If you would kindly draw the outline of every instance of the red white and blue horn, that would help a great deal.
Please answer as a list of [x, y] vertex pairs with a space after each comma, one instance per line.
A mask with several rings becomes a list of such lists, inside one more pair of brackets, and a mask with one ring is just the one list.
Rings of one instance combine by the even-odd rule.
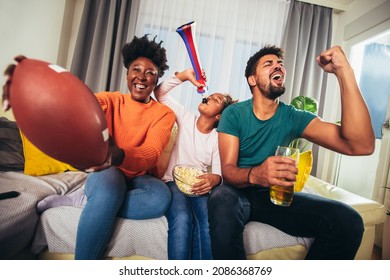
[[[196, 79], [199, 83], [206, 85], [205, 81], [202, 75], [202, 69], [198, 53], [196, 42], [194, 39], [195, 37], [195, 28], [196, 24], [194, 20], [181, 26], [176, 29], [176, 32], [178, 32], [184, 42], [186, 47], [195, 73]], [[198, 87], [197, 92], [198, 90], [198, 93], [202, 94], [206, 93], [206, 86], [204, 87]]]

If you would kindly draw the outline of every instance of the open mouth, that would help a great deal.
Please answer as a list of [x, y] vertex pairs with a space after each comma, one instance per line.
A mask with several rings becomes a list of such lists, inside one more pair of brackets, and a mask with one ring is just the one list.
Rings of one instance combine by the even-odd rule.
[[146, 88], [146, 86], [141, 84], [136, 84], [133, 86], [137, 89], [142, 90]]
[[278, 73], [275, 73], [275, 74], [271, 76], [271, 79], [277, 83], [279, 85], [283, 84], [284, 80], [283, 82], [283, 78], [284, 78], [282, 74]]
[[273, 76], [272, 79], [277, 80], [281, 79], [283, 77], [279, 74], [277, 74]]

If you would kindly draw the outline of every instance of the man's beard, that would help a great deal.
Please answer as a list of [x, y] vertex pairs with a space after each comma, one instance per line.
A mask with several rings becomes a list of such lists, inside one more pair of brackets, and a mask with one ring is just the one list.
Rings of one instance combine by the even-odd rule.
[[269, 93], [267, 98], [274, 100], [281, 96], [285, 91], [285, 87], [283, 86], [279, 87], [275, 87], [271, 85], [270, 84], [270, 88]]
[[275, 100], [276, 99], [282, 95], [284, 94], [285, 90], [285, 86], [276, 87], [271, 84], [270, 84], [268, 88], [268, 90], [262, 89], [261, 90], [261, 91], [265, 97], [271, 100]]

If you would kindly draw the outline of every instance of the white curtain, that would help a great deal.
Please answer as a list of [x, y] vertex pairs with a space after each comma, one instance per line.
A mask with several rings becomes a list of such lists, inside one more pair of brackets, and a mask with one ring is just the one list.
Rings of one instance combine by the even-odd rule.
[[[179, 26], [192, 21], [196, 21], [195, 32], [195, 38], [202, 67], [206, 73], [208, 81], [208, 93], [229, 92], [235, 99], [244, 100], [250, 98], [251, 94], [244, 75], [246, 63], [250, 56], [266, 44], [274, 44], [280, 47], [291, 0], [194, 0], [143, 0], [139, 2], [139, 7], [135, 35], [139, 37], [149, 33], [151, 37], [157, 36], [156, 40], [163, 41], [162, 47], [166, 47], [169, 69], [160, 81], [175, 72], [192, 67], [184, 42], [176, 31]], [[187, 83], [173, 90], [172, 95], [181, 103], [196, 112], [200, 101], [200, 96], [197, 92], [195, 87]], [[126, 86], [124, 82], [120, 90], [127, 92]]]

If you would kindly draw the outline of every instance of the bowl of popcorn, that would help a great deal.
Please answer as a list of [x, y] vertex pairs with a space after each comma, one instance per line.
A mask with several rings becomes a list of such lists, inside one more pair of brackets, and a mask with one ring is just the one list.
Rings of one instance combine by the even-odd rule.
[[188, 196], [198, 196], [191, 191], [193, 185], [201, 180], [196, 178], [205, 173], [200, 169], [196, 167], [188, 165], [176, 165], [173, 170], [173, 177], [177, 186], [179, 189], [181, 191]]

